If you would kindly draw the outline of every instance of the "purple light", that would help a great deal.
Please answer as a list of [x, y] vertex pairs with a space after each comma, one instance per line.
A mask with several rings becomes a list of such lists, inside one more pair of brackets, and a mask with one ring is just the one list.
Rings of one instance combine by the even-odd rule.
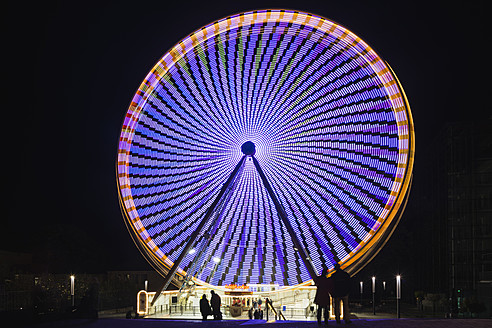
[[[182, 252], [186, 239], [196, 227], [230, 173], [242, 157], [241, 146], [249, 140], [255, 144], [255, 154], [284, 208], [291, 223], [318, 271], [324, 262], [331, 268], [337, 261], [353, 273], [364, 264], [363, 254], [375, 251], [380, 240], [387, 238], [395, 215], [407, 191], [413, 163], [413, 126], [407, 102], [396, 78], [389, 67], [367, 44], [345, 28], [326, 19], [308, 14], [283, 10], [265, 10], [232, 16], [206, 26], [185, 38], [162, 57], [148, 75], [136, 93], [123, 123], [118, 152], [118, 179], [120, 196], [129, 229], [146, 255], [158, 270], [165, 271]], [[200, 280], [216, 285], [252, 283], [274, 283], [282, 286], [299, 284], [310, 279], [308, 272], [294, 255], [292, 242], [251, 161], [247, 160], [240, 176], [215, 225], [206, 227], [204, 231], [214, 231], [210, 242], [202, 232], [195, 245], [208, 244], [200, 262], [205, 265], [194, 270]], [[181, 263], [182, 271], [191, 270], [192, 253]], [[221, 260], [212, 267], [213, 259]]]

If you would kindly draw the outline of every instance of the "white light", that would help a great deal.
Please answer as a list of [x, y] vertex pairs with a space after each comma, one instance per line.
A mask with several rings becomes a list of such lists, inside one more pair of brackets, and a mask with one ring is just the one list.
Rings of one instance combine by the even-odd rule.
[[70, 276], [71, 284], [71, 294], [73, 297], [74, 293], [74, 282], [75, 276], [73, 275]]
[[189, 253], [191, 255], [195, 253], [196, 251], [194, 248], [190, 250]]
[[372, 293], [375, 293], [375, 288], [376, 290], [375, 286], [376, 288], [375, 283], [376, 278], [374, 275], [372, 278]]
[[360, 292], [362, 295], [363, 291], [363, 281], [360, 281]]
[[213, 260], [215, 263], [219, 263], [220, 262], [220, 258], [216, 257], [214, 257]]
[[402, 276], [398, 275], [396, 277], [396, 297], [397, 299], [401, 299], [401, 277]]

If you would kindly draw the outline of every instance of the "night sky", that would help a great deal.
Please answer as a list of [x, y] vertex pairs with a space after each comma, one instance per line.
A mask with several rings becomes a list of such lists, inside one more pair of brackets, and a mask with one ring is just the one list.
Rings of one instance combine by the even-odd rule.
[[[118, 203], [115, 170], [117, 143], [123, 118], [135, 91], [149, 71], [162, 55], [181, 39], [208, 23], [239, 12], [256, 9], [281, 8], [305, 11], [326, 17], [348, 28], [372, 46], [379, 55], [391, 65], [403, 85], [411, 106], [416, 130], [416, 154], [414, 185], [425, 184], [426, 167], [433, 164], [418, 155], [438, 132], [444, 122], [482, 119], [490, 116], [485, 105], [485, 83], [481, 83], [488, 60], [485, 24], [485, 2], [456, 1], [452, 2], [410, 1], [398, 5], [395, 1], [249, 1], [236, 2], [142, 1], [133, 2], [47, 1], [15, 2], [3, 9], [3, 78], [2, 131], [4, 149], [2, 159], [7, 168], [3, 173], [3, 208], [0, 250], [6, 250], [32, 253], [41, 270], [67, 272], [93, 272], [109, 270], [134, 270], [150, 268], [138, 251], [125, 227]], [[420, 218], [408, 214], [403, 217], [395, 235], [418, 229]], [[404, 245], [393, 240], [388, 245], [393, 251], [384, 251], [375, 259], [381, 261], [403, 248], [412, 249], [411, 239]]]

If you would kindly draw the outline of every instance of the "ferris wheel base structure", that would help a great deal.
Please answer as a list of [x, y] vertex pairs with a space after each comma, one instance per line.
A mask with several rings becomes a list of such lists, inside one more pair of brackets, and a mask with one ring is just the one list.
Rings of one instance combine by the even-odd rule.
[[285, 288], [307, 284], [326, 267], [331, 271], [337, 262], [352, 276], [371, 260], [384, 245], [396, 228], [407, 201], [411, 185], [415, 146], [413, 120], [405, 93], [393, 70], [371, 47], [348, 29], [328, 19], [311, 14], [286, 10], [263, 10], [243, 13], [221, 19], [198, 30], [183, 39], [163, 56], [149, 73], [134, 96], [123, 122], [118, 150], [117, 179], [120, 205], [133, 240], [144, 256], [166, 279], [166, 285], [176, 274], [186, 282], [223, 289], [225, 285], [272, 284]]

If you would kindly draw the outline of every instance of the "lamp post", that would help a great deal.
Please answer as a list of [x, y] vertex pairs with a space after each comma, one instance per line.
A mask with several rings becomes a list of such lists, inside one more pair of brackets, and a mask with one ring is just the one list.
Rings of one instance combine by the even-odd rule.
[[363, 289], [363, 281], [360, 281], [360, 302], [362, 308]]
[[71, 305], [73, 308], [75, 303], [74, 292], [74, 284], [75, 276], [73, 275], [70, 276], [71, 285], [70, 289], [71, 299]]
[[375, 298], [376, 286], [375, 284], [376, 278], [374, 275], [372, 278], [372, 295], [373, 311], [373, 315], [377, 314], [376, 313], [375, 308]]
[[145, 280], [145, 290], [147, 293], [148, 289], [148, 280]]
[[383, 281], [382, 285], [383, 283], [383, 287], [382, 298], [383, 300], [385, 299], [386, 289], [386, 281]]
[[397, 312], [397, 318], [400, 318], [400, 308], [401, 290], [401, 277], [402, 276], [398, 275], [396, 277], [396, 294]]

